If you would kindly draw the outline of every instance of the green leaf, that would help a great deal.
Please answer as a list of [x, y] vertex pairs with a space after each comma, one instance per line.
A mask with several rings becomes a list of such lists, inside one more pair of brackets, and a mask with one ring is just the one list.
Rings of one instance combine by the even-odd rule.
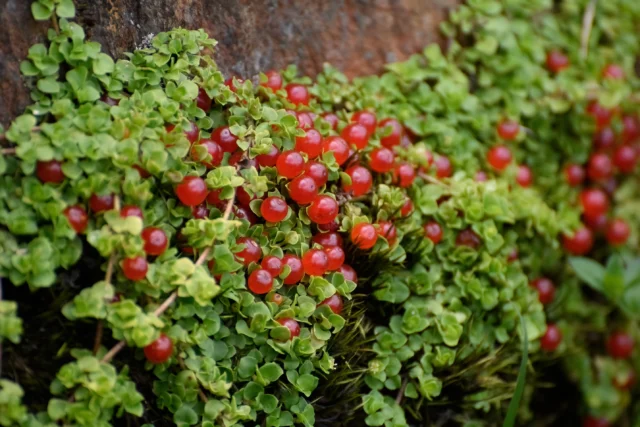
[[98, 75], [102, 75], [114, 72], [115, 66], [114, 61], [108, 54], [100, 53], [92, 62], [94, 74]]
[[60, 0], [56, 8], [56, 14], [61, 18], [73, 18], [75, 15], [75, 8], [73, 0]]
[[568, 261], [578, 277], [594, 289], [600, 292], [604, 292], [604, 282], [605, 270], [603, 266], [591, 259], [583, 257], [569, 257]]
[[199, 418], [196, 412], [190, 407], [186, 405], [182, 405], [175, 413], [173, 419], [175, 423], [179, 426], [183, 426], [188, 425], [186, 426], [194, 425], [198, 422]]
[[276, 381], [283, 373], [282, 369], [277, 363], [268, 363], [259, 368], [259, 371], [261, 375], [268, 383]]
[[34, 19], [42, 21], [49, 20], [52, 14], [53, 10], [42, 3], [38, 1], [36, 1], [31, 4], [31, 11]]
[[623, 294], [625, 289], [624, 274], [624, 266], [622, 258], [618, 255], [612, 255], [608, 260], [603, 280], [603, 288], [604, 292], [607, 296], [617, 302]]

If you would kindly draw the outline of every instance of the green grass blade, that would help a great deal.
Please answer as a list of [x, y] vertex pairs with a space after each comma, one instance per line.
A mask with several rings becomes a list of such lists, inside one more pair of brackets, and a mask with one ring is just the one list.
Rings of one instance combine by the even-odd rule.
[[528, 339], [526, 325], [523, 316], [519, 314], [521, 326], [523, 330], [523, 354], [519, 370], [516, 387], [503, 424], [503, 427], [514, 427], [516, 420], [518, 411], [526, 382], [526, 378], [528, 358]]

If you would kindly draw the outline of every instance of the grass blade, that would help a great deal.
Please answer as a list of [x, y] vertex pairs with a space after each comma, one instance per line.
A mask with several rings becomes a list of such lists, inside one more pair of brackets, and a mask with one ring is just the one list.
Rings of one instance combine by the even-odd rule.
[[516, 387], [507, 412], [503, 425], [503, 427], [514, 427], [516, 420], [518, 411], [526, 382], [526, 378], [528, 358], [528, 339], [526, 325], [523, 317], [519, 312], [520, 321], [523, 332], [523, 354], [518, 374]]

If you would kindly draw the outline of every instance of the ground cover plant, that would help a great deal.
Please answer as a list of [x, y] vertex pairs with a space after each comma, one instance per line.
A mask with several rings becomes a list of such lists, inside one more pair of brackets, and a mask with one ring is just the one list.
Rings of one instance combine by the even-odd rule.
[[2, 133], [0, 155], [0, 426], [293, 426], [351, 426], [640, 425], [635, 372], [639, 369], [640, 263], [638, 244], [640, 213], [637, 164], [640, 147], [639, 82], [635, 68], [640, 43], [640, 4], [636, 1], [468, 0], [442, 24], [447, 49], [433, 44], [404, 62], [387, 65], [385, 74], [349, 79], [328, 64], [315, 79], [299, 76], [295, 66], [254, 76], [223, 76], [214, 61], [216, 43], [201, 30], [176, 29], [156, 35], [148, 44], [118, 59], [111, 58], [75, 24], [72, 0], [37, 0], [31, 4], [34, 19], [52, 21], [47, 43], [32, 46], [20, 68], [32, 90], [33, 104]]

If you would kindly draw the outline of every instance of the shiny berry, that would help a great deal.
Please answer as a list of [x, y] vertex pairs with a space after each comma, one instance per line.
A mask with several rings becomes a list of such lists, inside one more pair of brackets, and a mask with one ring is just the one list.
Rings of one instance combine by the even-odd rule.
[[338, 272], [342, 274], [346, 280], [352, 281], [352, 282], [356, 283], [358, 282], [358, 278], [356, 273], [354, 269], [350, 266], [346, 264], [343, 264], [338, 270]]
[[308, 105], [310, 101], [310, 95], [306, 86], [300, 84], [290, 83], [285, 88], [287, 93], [287, 97], [292, 104], [299, 105]]
[[509, 141], [516, 139], [520, 131], [520, 125], [517, 121], [509, 120], [504, 120], [497, 125], [497, 132], [500, 138]]
[[368, 193], [372, 186], [372, 176], [368, 169], [362, 166], [357, 165], [349, 168], [344, 172], [351, 177], [351, 183], [349, 184], [343, 183], [342, 186], [345, 192], [352, 192], [354, 197], [358, 197]]
[[198, 94], [196, 100], [197, 107], [207, 112], [211, 109], [212, 101], [211, 97], [209, 97], [207, 93], [203, 88], [199, 88]]
[[315, 182], [317, 187], [320, 188], [325, 185], [328, 180], [328, 172], [327, 167], [323, 164], [317, 161], [311, 160], [305, 166], [305, 176], [311, 177]]
[[413, 167], [409, 164], [404, 162], [395, 166], [393, 173], [394, 178], [394, 182], [402, 188], [408, 187], [412, 184], [415, 179], [415, 171]]
[[143, 213], [142, 209], [137, 206], [131, 205], [126, 205], [124, 206], [123, 206], [120, 212], [120, 216], [124, 218], [131, 216], [136, 216], [142, 219], [143, 219]]
[[435, 161], [436, 169], [436, 176], [439, 178], [445, 178], [450, 177], [453, 173], [453, 168], [451, 163], [448, 157], [440, 155], [436, 157]]
[[323, 233], [330, 232], [335, 232], [339, 230], [340, 229], [340, 225], [339, 223], [334, 221], [326, 224], [318, 224], [317, 227], [318, 231], [319, 231]]
[[281, 295], [277, 293], [273, 293], [269, 299], [269, 301], [274, 303], [279, 306], [280, 305], [284, 302], [284, 297]]
[[325, 233], [319, 233], [315, 235], [311, 238], [312, 243], [315, 243], [324, 247], [331, 247], [336, 246], [343, 247], [343, 240], [341, 236], [336, 232], [327, 232]]
[[70, 225], [77, 233], [81, 233], [85, 231], [88, 225], [88, 216], [85, 210], [80, 206], [69, 206], [64, 210], [64, 214], [67, 218]]
[[554, 324], [548, 324], [544, 335], [540, 340], [540, 344], [542, 349], [547, 352], [551, 352], [556, 350], [562, 340], [562, 334], [558, 327]]
[[261, 295], [267, 293], [271, 291], [273, 287], [273, 277], [267, 270], [263, 269], [257, 269], [252, 272], [249, 276], [247, 282], [249, 290], [255, 294]]
[[274, 223], [280, 222], [285, 219], [288, 213], [289, 207], [284, 199], [280, 197], [274, 196], [270, 196], [265, 199], [262, 203], [260, 209], [261, 214], [266, 221]]
[[205, 203], [192, 207], [192, 214], [193, 218], [198, 219], [203, 219], [208, 218], [210, 211], [207, 207]]
[[430, 239], [434, 244], [438, 244], [442, 240], [443, 236], [443, 232], [442, 228], [439, 223], [433, 221], [429, 221], [424, 227], [426, 237]]
[[602, 152], [592, 154], [589, 160], [587, 168], [587, 172], [590, 179], [596, 181], [600, 181], [605, 180], [609, 178], [613, 175], [613, 163], [609, 155]]
[[277, 71], [271, 70], [264, 73], [268, 80], [265, 82], [261, 82], [260, 85], [264, 87], [269, 88], [274, 92], [282, 88], [282, 82], [283, 84], [282, 76]]
[[304, 270], [302, 262], [300, 258], [295, 255], [287, 254], [282, 257], [283, 266], [289, 266], [290, 270], [289, 274], [284, 278], [283, 283], [286, 285], [294, 285], [300, 282], [304, 275]]
[[256, 224], [258, 220], [258, 218], [249, 208], [240, 206], [234, 206], [233, 211], [236, 218], [240, 220], [244, 220], [248, 221], [251, 225]]
[[277, 159], [280, 154], [278, 148], [272, 145], [268, 153], [267, 154], [257, 155], [256, 159], [260, 167], [271, 167], [276, 166]]
[[366, 128], [368, 137], [374, 134], [376, 129], [377, 122], [377, 118], [375, 113], [369, 111], [363, 110], [365, 111], [359, 111], [354, 113], [351, 119], [351, 123], [358, 123]]
[[570, 253], [574, 255], [583, 255], [587, 253], [592, 249], [593, 243], [593, 235], [591, 231], [587, 228], [583, 226], [583, 227], [575, 231], [573, 235], [563, 235], [563, 245], [566, 250]]
[[586, 216], [594, 218], [602, 215], [606, 213], [609, 207], [609, 200], [607, 194], [603, 191], [599, 189], [585, 189], [580, 194], [580, 199], [584, 214]]
[[243, 265], [247, 266], [253, 262], [257, 263], [260, 259], [262, 254], [261, 249], [257, 242], [251, 238], [247, 237], [241, 237], [236, 240], [237, 245], [244, 245], [243, 249], [234, 254], [237, 261], [242, 263]]
[[36, 175], [41, 182], [46, 183], [59, 183], [64, 182], [65, 176], [62, 170], [62, 163], [56, 160], [52, 160], [50, 161], [38, 161], [36, 167]]
[[620, 219], [614, 219], [607, 224], [606, 229], [606, 236], [607, 240], [610, 245], [617, 246], [625, 244], [628, 239], [630, 235], [630, 227], [624, 220]]
[[607, 64], [602, 71], [602, 77], [606, 79], [616, 80], [620, 80], [624, 79], [625, 75], [624, 71], [620, 65], [614, 64]]
[[495, 169], [499, 171], [503, 171], [510, 164], [512, 160], [512, 155], [510, 149], [503, 145], [497, 145], [490, 149], [487, 155], [487, 160], [490, 165]]
[[310, 129], [306, 131], [305, 136], [296, 137], [296, 141], [295, 150], [301, 152], [306, 153], [311, 160], [319, 156], [322, 152], [322, 147], [323, 143], [321, 134], [315, 129]]
[[[199, 161], [209, 168], [213, 168], [220, 165], [222, 162], [224, 153], [221, 147], [217, 143], [210, 139], [201, 139], [198, 143], [193, 145], [191, 151], [191, 156], [194, 160]], [[211, 157], [209, 160], [206, 155], [198, 154], [198, 150], [196, 148], [199, 144], [205, 147], [207, 152]]]
[[488, 181], [488, 177], [487, 173], [481, 170], [476, 172], [474, 179], [477, 182], [484, 182]]
[[307, 213], [312, 222], [319, 224], [327, 224], [333, 222], [337, 217], [339, 210], [339, 206], [335, 199], [325, 195], [317, 195], [309, 207]]
[[296, 320], [289, 318], [281, 318], [276, 321], [289, 330], [290, 337], [289, 338], [290, 340], [300, 335], [300, 328], [299, 324]]
[[274, 278], [280, 275], [283, 269], [283, 261], [279, 258], [270, 254], [269, 256], [264, 257], [261, 263], [261, 267], [265, 270], [269, 272]]
[[621, 172], [626, 173], [632, 173], [637, 165], [638, 158], [636, 150], [632, 147], [628, 145], [621, 145], [615, 150], [613, 157], [613, 163], [617, 169]]
[[323, 248], [323, 250], [327, 257], [328, 262], [327, 263], [327, 271], [336, 271], [341, 267], [344, 262], [345, 258], [345, 254], [343, 249], [339, 246], [331, 246]]
[[607, 350], [610, 356], [617, 359], [628, 359], [632, 355], [634, 348], [634, 341], [632, 337], [628, 334], [623, 332], [613, 332], [609, 337], [607, 341]]
[[583, 167], [577, 164], [569, 164], [565, 169], [565, 177], [568, 184], [573, 187], [577, 186], [583, 183], [586, 175], [585, 171]]
[[217, 189], [219, 190], [213, 190], [207, 195], [206, 202], [211, 205], [215, 206], [219, 208], [223, 208], [226, 204], [226, 202], [220, 199], [221, 190]]
[[235, 93], [238, 89], [244, 82], [244, 80], [238, 77], [234, 76], [227, 78], [224, 82], [224, 83], [229, 89]]
[[392, 148], [400, 144], [403, 134], [403, 128], [401, 124], [396, 120], [392, 118], [388, 118], [383, 120], [379, 123], [379, 127], [381, 134], [387, 136], [381, 136], [380, 142], [382, 146], [388, 148]]
[[223, 126], [215, 129], [212, 133], [210, 138], [215, 142], [221, 147], [223, 152], [227, 152], [231, 153], [235, 152], [238, 148], [237, 142], [238, 138], [231, 133], [229, 126]]
[[400, 211], [401, 217], [405, 217], [409, 215], [413, 212], [414, 208], [413, 203], [409, 198], [407, 198]]
[[148, 269], [148, 264], [145, 258], [139, 256], [128, 258], [124, 259], [122, 266], [125, 277], [130, 280], [134, 281], [138, 281], [143, 280], [146, 276]]
[[609, 427], [610, 425], [609, 421], [605, 418], [599, 418], [592, 416], [588, 416], [583, 420], [582, 427]]
[[154, 364], [161, 364], [169, 360], [172, 354], [173, 350], [173, 344], [170, 338], [165, 335], [166, 334], [161, 334], [159, 338], [154, 341], [150, 344], [144, 347], [144, 355], [148, 361]]
[[256, 200], [256, 195], [252, 196], [242, 187], [238, 187], [236, 191], [236, 199], [241, 206], [245, 207], [249, 207], [251, 201]]
[[516, 182], [521, 186], [525, 188], [529, 187], [533, 181], [533, 174], [530, 168], [525, 165], [519, 165], [516, 177]]
[[611, 127], [604, 127], [604, 128], [597, 130], [592, 139], [592, 144], [594, 149], [600, 151], [608, 151], [614, 148], [616, 141], [616, 137], [615, 133]]
[[596, 233], [605, 232], [608, 222], [608, 218], [606, 214], [601, 214], [603, 215], [591, 217], [589, 216], [583, 215], [583, 222], [592, 232]]
[[384, 173], [388, 172], [393, 169], [395, 161], [395, 154], [389, 149], [384, 147], [375, 149], [371, 154], [369, 165], [372, 170], [379, 173]]
[[318, 194], [318, 187], [314, 179], [311, 176], [303, 175], [292, 180], [289, 186], [289, 196], [300, 205], [305, 205], [312, 202]]
[[327, 255], [323, 250], [315, 249], [311, 249], [305, 253], [302, 258], [302, 263], [305, 273], [310, 276], [320, 276], [324, 275], [328, 268], [328, 259]]
[[362, 250], [366, 250], [372, 248], [375, 244], [377, 240], [377, 232], [374, 226], [370, 224], [366, 223], [359, 223], [354, 226], [351, 231], [351, 240], [356, 246]]
[[323, 143], [322, 152], [333, 152], [334, 157], [338, 165], [342, 165], [346, 162], [349, 157], [349, 147], [345, 140], [340, 137], [336, 136], [330, 136], [324, 139]]
[[349, 145], [353, 145], [356, 149], [360, 150], [365, 148], [368, 144], [369, 140], [369, 135], [366, 127], [358, 123], [351, 123], [346, 126], [341, 132], [341, 136]]
[[99, 195], [93, 194], [90, 198], [89, 202], [89, 206], [92, 211], [96, 213], [103, 212], [114, 208], [114, 198], [113, 194]]
[[569, 66], [570, 64], [569, 58], [563, 53], [557, 50], [553, 50], [547, 53], [546, 62], [547, 67], [550, 71], [554, 73], [558, 73]]
[[338, 116], [333, 113], [323, 113], [321, 116], [324, 120], [330, 124], [332, 130], [336, 130], [339, 121]]
[[208, 193], [207, 185], [202, 178], [194, 176], [188, 176], [183, 179], [181, 183], [177, 185], [175, 191], [178, 198], [185, 206], [195, 206], [204, 202], [207, 197]]
[[330, 297], [322, 301], [319, 305], [325, 305], [329, 307], [333, 312], [334, 313], [339, 315], [342, 312], [343, 308], [343, 301], [339, 294], [335, 294]]
[[595, 120], [597, 128], [601, 129], [609, 125], [613, 116], [613, 112], [599, 104], [597, 101], [593, 101], [586, 107], [586, 112]]
[[156, 256], [160, 255], [166, 251], [168, 244], [168, 240], [165, 232], [161, 229], [154, 227], [148, 227], [143, 230], [141, 235], [144, 242], [144, 251], [149, 255]]
[[473, 230], [469, 229], [465, 229], [458, 234], [456, 238], [456, 246], [466, 246], [476, 250], [480, 246], [482, 242], [480, 238]]
[[635, 142], [640, 136], [640, 121], [637, 116], [626, 115], [622, 117], [623, 127], [621, 137], [622, 135], [622, 143], [628, 143]]
[[552, 302], [555, 296], [555, 287], [553, 283], [550, 279], [543, 277], [531, 281], [531, 285], [538, 291], [539, 301], [543, 304], [548, 304]]
[[290, 150], [281, 153], [278, 158], [276, 163], [276, 167], [279, 175], [289, 179], [294, 178], [299, 175], [303, 172], [305, 163], [304, 159], [300, 153], [296, 151]]
[[389, 245], [393, 245], [397, 240], [397, 230], [393, 223], [389, 221], [380, 221], [378, 224], [379, 226], [377, 230], [379, 236], [384, 238], [388, 241]]
[[199, 139], [200, 131], [196, 124], [192, 122], [189, 122], [189, 123], [185, 130], [184, 129], [184, 134], [188, 141], [192, 144], [196, 142]]

